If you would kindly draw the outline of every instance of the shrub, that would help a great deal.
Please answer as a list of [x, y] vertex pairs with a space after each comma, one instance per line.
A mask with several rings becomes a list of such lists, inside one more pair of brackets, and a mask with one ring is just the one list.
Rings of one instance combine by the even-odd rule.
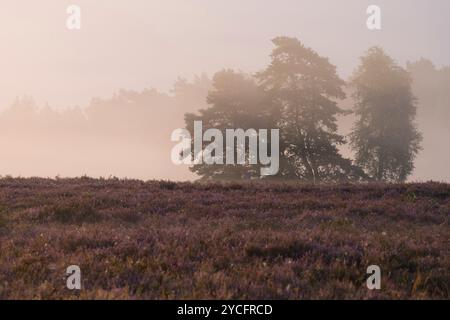
[[68, 203], [56, 204], [46, 209], [42, 212], [40, 216], [46, 220], [48, 219], [65, 224], [73, 224], [92, 223], [96, 223], [101, 221], [101, 216], [92, 205], [88, 203], [78, 202], [70, 202]]
[[0, 229], [4, 228], [6, 225], [6, 211], [0, 204]]

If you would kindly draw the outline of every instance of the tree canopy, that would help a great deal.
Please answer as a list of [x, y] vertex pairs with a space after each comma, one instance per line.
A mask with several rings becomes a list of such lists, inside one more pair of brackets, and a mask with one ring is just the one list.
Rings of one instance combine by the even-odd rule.
[[351, 135], [351, 144], [356, 153], [356, 163], [362, 167], [373, 179], [380, 181], [405, 181], [414, 169], [414, 160], [420, 148], [421, 135], [416, 128], [414, 121], [416, 114], [415, 98], [412, 93], [411, 84], [411, 79], [408, 72], [396, 64], [394, 60], [384, 53], [381, 48], [373, 47], [361, 59], [361, 63], [355, 72], [351, 82], [355, 89], [354, 97], [357, 120]]

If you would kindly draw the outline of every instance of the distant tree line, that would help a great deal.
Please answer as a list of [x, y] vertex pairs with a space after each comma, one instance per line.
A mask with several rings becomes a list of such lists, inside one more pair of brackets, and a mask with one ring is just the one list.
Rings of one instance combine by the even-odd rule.
[[[311, 182], [354, 181], [405, 181], [417, 165], [416, 174], [437, 179], [450, 179], [447, 167], [450, 154], [444, 146], [450, 133], [450, 67], [437, 67], [427, 58], [408, 63], [405, 70], [399, 66], [379, 48], [371, 48], [362, 58], [352, 77], [346, 83], [337, 76], [336, 69], [329, 61], [293, 38], [276, 38], [269, 65], [263, 70], [251, 75], [229, 70], [218, 72], [212, 80], [204, 74], [189, 81], [179, 78], [170, 93], [163, 93], [151, 88], [139, 91], [121, 90], [109, 98], [96, 98], [83, 108], [55, 108], [38, 106], [31, 97], [18, 98], [11, 107], [0, 113], [0, 143], [3, 153], [1, 174], [10, 172], [6, 168], [22, 167], [26, 161], [35, 163], [32, 170], [45, 164], [41, 159], [44, 153], [62, 165], [57, 169], [64, 174], [65, 163], [74, 163], [74, 154], [87, 161], [95, 168], [88, 172], [108, 172], [118, 168], [127, 175], [133, 160], [136, 177], [153, 177], [158, 171], [165, 177], [170, 170], [174, 179], [192, 177], [185, 168], [168, 167], [168, 155], [173, 145], [170, 140], [170, 133], [176, 128], [192, 126], [193, 120], [202, 119], [204, 127], [225, 128], [280, 129], [280, 169], [278, 175], [267, 179], [292, 179]], [[195, 165], [189, 169], [203, 179], [260, 179], [259, 165], [234, 166], [230, 165]], [[112, 151], [127, 158], [130, 162], [113, 163]], [[66, 166], [84, 172], [86, 164], [80, 160], [80, 165]], [[424, 137], [423, 142], [415, 124], [416, 118]], [[97, 170], [97, 162], [106, 164], [104, 170]], [[347, 125], [348, 120], [354, 120], [351, 132]], [[422, 145], [425, 151], [416, 157]], [[146, 158], [140, 152], [148, 152]]]
[[[205, 128], [216, 128], [222, 130], [229, 128], [253, 129], [280, 128], [280, 169], [277, 175], [266, 179], [295, 180], [313, 183], [353, 181], [405, 181], [414, 169], [414, 161], [420, 149], [421, 135], [415, 125], [416, 101], [411, 88], [412, 81], [408, 72], [401, 67], [379, 47], [370, 48], [362, 58], [349, 83], [353, 90], [353, 110], [344, 110], [338, 106], [338, 102], [346, 98], [344, 88], [347, 84], [339, 77], [333, 64], [310, 48], [305, 47], [298, 39], [286, 37], [279, 37], [272, 40], [275, 47], [270, 57], [270, 64], [263, 70], [252, 75], [226, 70], [220, 71], [214, 76], [212, 86], [207, 98], [208, 107], [196, 113], [186, 113], [185, 118], [186, 129], [192, 130], [193, 122], [201, 119]], [[197, 164], [189, 168], [203, 179], [214, 179], [227, 180], [260, 178], [258, 165], [215, 165]], [[357, 118], [351, 133], [348, 137], [338, 134], [338, 117], [352, 112]], [[349, 159], [340, 154], [339, 147], [349, 143], [355, 154], [355, 159]]]

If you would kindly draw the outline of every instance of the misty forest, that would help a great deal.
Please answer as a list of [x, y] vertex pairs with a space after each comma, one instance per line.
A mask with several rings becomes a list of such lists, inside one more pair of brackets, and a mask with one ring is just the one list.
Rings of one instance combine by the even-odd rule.
[[0, 114], [0, 146], [3, 151], [2, 162], [2, 173], [17, 176], [113, 176], [146, 179], [192, 180], [196, 179], [235, 180], [259, 178], [257, 165], [236, 166], [224, 165], [195, 165], [189, 168], [172, 164], [169, 155], [174, 143], [170, 141], [170, 133], [177, 128], [191, 128], [194, 120], [202, 120], [207, 127], [223, 128], [280, 128], [280, 169], [277, 175], [268, 179], [296, 180], [308, 182], [368, 181], [445, 180], [450, 178], [447, 168], [450, 155], [443, 149], [450, 132], [447, 124], [450, 114], [450, 67], [436, 68], [431, 61], [424, 58], [401, 66], [380, 47], [369, 48], [355, 64], [355, 70], [349, 79], [341, 79], [337, 73], [332, 57], [324, 57], [295, 38], [279, 37], [272, 40], [273, 49], [265, 69], [248, 73], [224, 68], [210, 78], [205, 73], [190, 80], [179, 77], [168, 94], [151, 88], [140, 91], [121, 90], [109, 98], [93, 98], [87, 107], [67, 106], [57, 108], [47, 105], [36, 105], [32, 96], [19, 96], [10, 107]]
[[[450, 180], [448, 143], [450, 108], [450, 67], [437, 67], [427, 58], [402, 64], [381, 47], [368, 47], [354, 63], [353, 73], [345, 79], [340, 76], [332, 56], [327, 57], [295, 38], [281, 36], [273, 38], [264, 67], [244, 72], [224, 66], [213, 75], [201, 74], [192, 79], [178, 78], [170, 92], [164, 93], [154, 88], [137, 91], [122, 89], [111, 97], [93, 98], [88, 106], [54, 106], [37, 104], [32, 96], [22, 96], [0, 114], [0, 299], [448, 299], [450, 295], [450, 257], [448, 248], [450, 196], [449, 184], [438, 182]], [[196, 121], [221, 133], [229, 128], [254, 129], [260, 136], [263, 129], [279, 129], [278, 170], [275, 175], [260, 177], [261, 164], [247, 162], [238, 165], [208, 164], [175, 165], [171, 159], [173, 131], [183, 127], [190, 134]], [[381, 269], [381, 288], [369, 286], [368, 267], [376, 265]], [[68, 267], [78, 266], [81, 273], [77, 288], [69, 286]]]
[[450, 123], [450, 44], [448, 40], [450, 0], [378, 0], [376, 4], [362, 0], [210, 1], [206, 0], [60, 1], [2, 0], [0, 45], [0, 300], [115, 300], [180, 300], [184, 307], [198, 300], [231, 300], [227, 306], [250, 306], [254, 303], [235, 304], [236, 300], [270, 300], [263, 305], [274, 305], [274, 313], [290, 309], [276, 307], [276, 300], [345, 299], [349, 300], [450, 299]]

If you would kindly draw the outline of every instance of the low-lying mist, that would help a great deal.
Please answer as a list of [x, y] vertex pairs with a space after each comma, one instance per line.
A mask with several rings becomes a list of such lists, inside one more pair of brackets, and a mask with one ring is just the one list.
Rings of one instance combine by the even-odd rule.
[[[170, 153], [174, 144], [170, 139], [171, 132], [175, 129], [184, 127], [184, 114], [207, 107], [206, 97], [211, 86], [211, 79], [203, 74], [190, 81], [183, 79], [178, 79], [170, 93], [162, 93], [153, 88], [141, 91], [121, 90], [109, 99], [94, 98], [86, 108], [67, 108], [60, 110], [53, 109], [49, 106], [37, 106], [32, 97], [19, 97], [10, 108], [0, 114], [0, 141], [1, 159], [0, 174], [27, 177], [33, 176], [52, 177], [58, 176], [71, 177], [86, 175], [94, 177], [108, 177], [112, 176], [142, 179], [192, 180], [197, 177], [184, 166], [176, 166], [171, 162]], [[429, 60], [423, 59], [406, 65], [413, 79], [413, 88], [418, 107], [417, 124], [423, 135], [423, 148], [416, 161], [416, 168], [409, 180], [418, 181], [434, 180], [443, 181], [450, 181], [448, 140], [450, 136], [448, 121], [450, 117], [450, 68], [436, 68]], [[347, 135], [350, 131], [354, 121], [354, 115], [350, 114], [339, 119], [339, 133]], [[347, 98], [340, 103], [345, 109], [352, 110], [351, 88], [347, 88]], [[341, 151], [347, 156], [352, 156], [351, 150], [346, 145]]]

